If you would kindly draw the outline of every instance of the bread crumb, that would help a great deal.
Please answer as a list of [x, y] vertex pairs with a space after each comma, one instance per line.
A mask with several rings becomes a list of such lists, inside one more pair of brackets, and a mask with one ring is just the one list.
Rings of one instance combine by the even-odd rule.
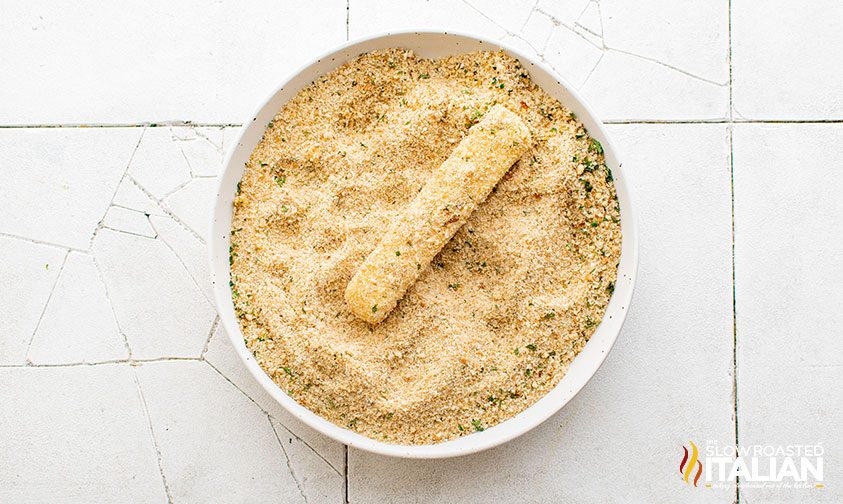
[[[611, 173], [605, 165], [602, 148], [567, 109], [535, 85], [519, 62], [501, 52], [474, 52], [430, 61], [401, 48], [367, 53], [319, 79], [297, 94], [273, 119], [248, 162], [235, 201], [231, 243], [231, 292], [245, 341], [261, 367], [300, 404], [340, 426], [381, 441], [403, 444], [435, 444], [491, 427], [523, 411], [553, 388], [601, 321], [616, 280], [621, 241], [619, 208]], [[407, 291], [389, 317], [375, 327], [357, 319], [349, 312], [342, 294], [354, 273], [379, 242], [383, 231], [409, 203], [473, 125], [498, 103], [517, 113], [530, 129], [534, 147], [525, 153]]]

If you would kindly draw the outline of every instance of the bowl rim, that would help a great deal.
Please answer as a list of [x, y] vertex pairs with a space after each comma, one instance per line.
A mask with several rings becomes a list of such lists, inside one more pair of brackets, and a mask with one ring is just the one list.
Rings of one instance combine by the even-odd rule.
[[[209, 270], [216, 307], [222, 325], [240, 359], [267, 394], [289, 413], [318, 432], [338, 442], [376, 454], [406, 458], [433, 459], [460, 456], [483, 451], [502, 444], [530, 431], [559, 411], [579, 393], [597, 372], [615, 343], [628, 313], [638, 269], [638, 219], [629, 185], [621, 169], [623, 164], [603, 124], [586, 101], [581, 97], [574, 87], [543, 61], [507, 43], [469, 32], [425, 28], [394, 30], [352, 39], [323, 52], [284, 77], [281, 82], [257, 107], [251, 117], [238, 131], [235, 141], [228, 147], [218, 181], [208, 237]], [[243, 138], [254, 128], [259, 127], [261, 137], [266, 125], [258, 125], [256, 121], [288, 84], [321, 62], [354, 47], [377, 41], [413, 35], [423, 37], [450, 36], [498, 48], [542, 71], [556, 82], [571, 99], [564, 105], [570, 109], [572, 104], [579, 109], [578, 118], [587, 128], [591, 137], [599, 137], [608, 166], [610, 158], [614, 161], [612, 168], [621, 212], [622, 240], [617, 283], [621, 281], [621, 267], [625, 269], [623, 288], [615, 288], [602, 320], [584, 348], [575, 358], [566, 374], [556, 386], [529, 407], [507, 420], [485, 430], [442, 443], [425, 445], [406, 445], [383, 443], [334, 424], [299, 404], [282, 390], [262, 369], [246, 346], [234, 311], [229, 284], [228, 248], [230, 244], [231, 217], [220, 219], [231, 213], [231, 200], [222, 197], [231, 181], [226, 180], [228, 173], [243, 168], [232, 166], [233, 160], [242, 150], [248, 148], [247, 160], [254, 148], [242, 145]], [[570, 384], [566, 393], [558, 393], [578, 361], [586, 367], [583, 372], [588, 375]], [[613, 306], [617, 315], [610, 328], [600, 333]], [[600, 347], [589, 353], [590, 360], [584, 365], [582, 358], [592, 342], [592, 350], [598, 344], [597, 333], [601, 334]], [[377, 48], [399, 47], [403, 44], [385, 43]], [[308, 84], [324, 73], [320, 72], [308, 80]], [[350, 60], [341, 59], [333, 69]], [[223, 234], [216, 230], [221, 224], [225, 226]], [[561, 101], [559, 94], [545, 91]], [[457, 48], [452, 54], [464, 53]], [[621, 193], [626, 204], [621, 205]]]

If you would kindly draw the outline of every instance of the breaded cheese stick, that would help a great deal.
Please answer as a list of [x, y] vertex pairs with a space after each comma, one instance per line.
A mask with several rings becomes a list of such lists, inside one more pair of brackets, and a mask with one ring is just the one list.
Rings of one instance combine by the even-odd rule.
[[501, 105], [496, 105], [475, 125], [402, 213], [393, 221], [379, 243], [368, 256], [350, 281], [345, 291], [345, 299], [352, 313], [368, 323], [375, 324], [384, 320], [418, 278], [422, 271], [465, 222], [517, 159], [530, 147], [531, 137], [527, 126], [518, 116]]

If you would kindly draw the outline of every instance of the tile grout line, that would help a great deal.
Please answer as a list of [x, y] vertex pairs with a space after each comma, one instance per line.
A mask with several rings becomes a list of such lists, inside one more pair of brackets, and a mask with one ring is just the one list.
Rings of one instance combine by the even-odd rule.
[[[738, 386], [737, 345], [736, 285], [735, 246], [735, 195], [734, 172], [734, 123], [733, 80], [732, 52], [733, 48], [732, 11], [732, 0], [728, 0], [727, 8], [728, 40], [728, 52], [727, 56], [729, 73], [729, 108], [728, 113], [729, 123], [728, 127], [729, 145], [729, 158], [731, 206], [731, 251], [732, 283], [732, 323], [733, 335], [732, 371], [734, 430], [734, 439], [736, 450], [739, 446]], [[741, 500], [740, 489], [740, 478], [738, 475], [735, 482], [735, 504], [740, 504]]]
[[344, 504], [349, 504], [349, 497], [348, 490], [349, 486], [348, 481], [348, 455], [349, 449], [348, 445], [344, 445], [344, 483], [343, 492]]

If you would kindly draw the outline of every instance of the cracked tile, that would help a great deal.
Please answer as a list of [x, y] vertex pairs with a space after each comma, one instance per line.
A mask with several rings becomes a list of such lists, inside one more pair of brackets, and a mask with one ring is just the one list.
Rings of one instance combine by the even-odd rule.
[[159, 200], [191, 180], [190, 169], [177, 141], [173, 140], [169, 127], [146, 128], [128, 170], [129, 174], [147, 191], [155, 198]]
[[154, 4], [110, 4], [97, 7], [97, 15], [96, 29], [79, 29], [92, 26], [91, 13], [85, 9], [48, 2], [25, 3], [5, 8], [0, 23], [3, 40], [3, 56], [0, 60], [0, 75], [8, 76], [0, 90], [0, 124], [137, 123], [171, 120], [192, 120], [198, 123], [224, 124], [245, 122], [256, 106], [288, 75], [316, 55], [346, 40], [346, 0], [330, 0], [323, 2], [242, 2], [227, 0], [209, 3], [199, 0], [171, 4], [160, 0]]
[[218, 182], [216, 178], [198, 178], [191, 181], [177, 191], [173, 193], [163, 200], [163, 204], [169, 209], [189, 228], [207, 242], [207, 235], [209, 231]]
[[538, 0], [537, 9], [545, 14], [553, 17], [556, 21], [572, 26], [589, 4], [589, 0]]
[[197, 357], [201, 352], [215, 316], [215, 311], [202, 292], [194, 283], [177, 258], [162, 241], [103, 229], [97, 235], [93, 245], [93, 250], [97, 264], [101, 269], [119, 325], [129, 342], [133, 357], [137, 359], [148, 359], [164, 357]]
[[138, 128], [88, 129], [70, 128], [49, 128], [45, 129], [0, 129], [0, 180], [16, 190], [6, 190], [0, 201], [0, 232], [85, 250], [89, 247], [91, 237], [104, 214], [124, 172], [141, 133]]
[[695, 0], [679, 2], [668, 0], [653, 0], [646, 2], [631, 2], [624, 0], [600, 0], [605, 42], [607, 47], [640, 55], [714, 82], [727, 83], [729, 78], [728, 53], [728, 28], [729, 0]]
[[843, 119], [843, 66], [840, 62], [843, 49], [843, 3], [838, 0], [817, 0], [810, 2], [797, 2], [777, 0], [762, 2], [732, 2], [732, 53], [734, 110], [736, 117], [747, 119], [783, 119], [792, 120]]
[[728, 116], [729, 92], [728, 87], [716, 85], [640, 57], [608, 49], [580, 90], [602, 120], [691, 120], [724, 119]]
[[545, 59], [556, 71], [576, 88], [581, 87], [602, 57], [603, 52], [570, 29], [560, 26], [551, 35], [545, 50]]
[[220, 174], [222, 163], [223, 134], [221, 128], [212, 128], [186, 127], [184, 128], [171, 128], [172, 135], [177, 141], [188, 163], [191, 173], [195, 177], [214, 177]]
[[312, 429], [286, 411], [271, 397], [262, 388], [245, 367], [232, 347], [227, 334], [220, 324], [217, 328], [209, 344], [205, 359], [271, 416], [297, 437], [318, 455], [339, 472], [343, 472], [344, 467], [345, 449], [343, 444], [336, 442]]
[[344, 476], [329, 464], [293, 433], [276, 420], [271, 420], [283, 452], [288, 460], [291, 472], [299, 483], [301, 489], [310, 502], [343, 502], [344, 484]]
[[540, 55], [538, 53], [538, 48], [534, 47], [526, 40], [520, 36], [507, 35], [498, 40], [502, 43], [505, 43], [535, 58], [540, 59]]
[[388, 2], [375, 2], [356, 0], [350, 0], [349, 21], [349, 33], [352, 38], [393, 30], [417, 28], [429, 28], [476, 33], [494, 39], [499, 39], [507, 34], [506, 29], [498, 25], [488, 17], [464, 1], [431, 0], [420, 2], [413, 0], [399, 0]]
[[130, 176], [126, 176], [119, 184], [115, 195], [112, 204], [151, 215], [165, 215], [159, 206], [142, 191]]
[[148, 216], [142, 212], [131, 210], [125, 208], [112, 206], [108, 210], [102, 222], [102, 226], [115, 230], [152, 238], [155, 238], [155, 231], [150, 225]]
[[4, 468], [0, 490], [0, 501], [9, 502], [51, 502], [74, 503], [107, 502], [167, 502], [147, 423], [144, 417], [130, 365], [112, 365], [68, 368], [18, 368], [0, 369], [0, 405], [0, 430], [3, 434], [0, 452], [0, 467]]
[[[718, 439], [724, 442], [734, 438], [731, 363], [732, 333], [731, 263], [730, 259], [731, 213], [728, 126], [722, 125], [623, 125], [610, 127], [613, 138], [625, 156], [624, 164], [640, 211], [641, 238], [640, 273], [629, 317], [613, 351], [588, 385], [561, 411], [533, 431], [502, 446], [479, 454], [449, 460], [415, 461], [375, 456], [349, 448], [349, 500], [352, 504], [376, 501], [388, 495], [393, 502], [519, 502], [526, 498], [535, 503], [582, 502], [673, 502], [679, 496], [683, 502], [733, 502], [735, 488], [704, 490], [684, 486], [677, 469], [682, 453], [681, 445], [690, 439]], [[683, 281], [676, 282], [676, 271], [682, 271]], [[629, 481], [647, 481], [640, 485], [630, 485]]]
[[549, 39], [556, 25], [553, 22], [548, 16], [533, 10], [524, 27], [519, 34], [535, 49], [538, 54], [543, 55]]
[[[161, 464], [174, 502], [305, 502], [304, 496], [288, 465], [275, 433], [266, 415], [203, 361], [148, 363], [138, 366], [136, 372], [148, 410], [154, 436], [161, 454]], [[308, 478], [330, 478], [333, 470], [325, 467], [319, 472], [309, 474]], [[311, 485], [320, 490], [321, 485]], [[301, 464], [310, 464], [306, 459]]]
[[123, 338], [119, 331], [102, 281], [91, 256], [76, 252], [70, 252], [32, 342], [28, 359], [35, 364], [62, 364], [127, 359], [128, 355]]
[[[578, 18], [575, 25], [584, 29], [583, 31], [588, 32], [602, 42], [603, 32], [600, 8], [599, 4], [593, 1], [588, 4], [583, 12]], [[596, 45], [603, 46], [600, 42]]]
[[516, 33], [521, 30], [533, 10], [534, 2], [528, 1], [494, 0], [464, 0], [470, 5], [487, 17], [495, 23], [511, 33]]
[[179, 224], [169, 217], [159, 216], [151, 216], [150, 221], [158, 234], [158, 238], [168, 246], [178, 258], [195, 282], [200, 288], [209, 302], [213, 302], [213, 295], [208, 264], [206, 248], [196, 237]]
[[0, 364], [11, 365], [24, 363], [29, 343], [35, 331], [65, 259], [67, 251], [55, 247], [36, 244], [23, 240], [0, 236], [0, 285], [14, 290], [14, 295], [5, 295], [0, 307], [0, 319], [2, 326], [0, 333]]

